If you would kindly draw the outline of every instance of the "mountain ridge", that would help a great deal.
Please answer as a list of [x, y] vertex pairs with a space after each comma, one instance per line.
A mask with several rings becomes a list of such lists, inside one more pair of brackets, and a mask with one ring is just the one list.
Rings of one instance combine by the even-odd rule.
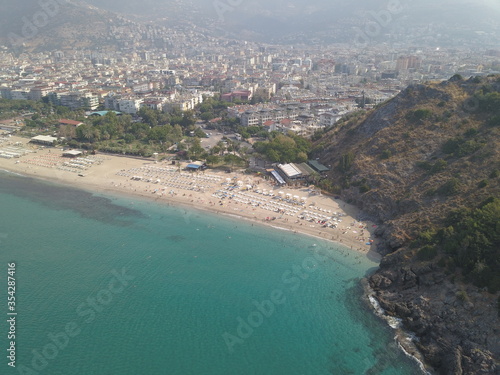
[[108, 24], [122, 25], [121, 19], [133, 20], [137, 27], [173, 27], [186, 24], [198, 25], [207, 35], [269, 43], [344, 43], [355, 42], [360, 30], [377, 27], [378, 32], [368, 38], [371, 43], [401, 43], [402, 36], [410, 43], [422, 44], [422, 42], [440, 45], [459, 46], [465, 42], [494, 47], [500, 42], [500, 7], [486, 0], [478, 3], [440, 1], [428, 1], [413, 3], [398, 0], [382, 4], [357, 0], [348, 4], [327, 1], [307, 2], [297, 0], [268, 3], [258, 0], [247, 2], [227, 2], [226, 0], [191, 2], [146, 0], [140, 3], [128, 1], [104, 0], [26, 0], [21, 3], [13, 3], [6, 0], [0, 0], [2, 11], [0, 18], [0, 44], [18, 47], [24, 44], [27, 50], [46, 50], [50, 47], [64, 48], [77, 42], [76, 36], [82, 39], [81, 46], [90, 48], [117, 47]]
[[375, 234], [379, 238], [378, 251], [384, 255], [379, 269], [369, 280], [375, 297], [388, 314], [400, 318], [404, 328], [417, 334], [416, 346], [423, 354], [427, 363], [441, 374], [494, 374], [499, 369], [500, 347], [500, 240], [500, 173], [500, 77], [495, 76], [465, 80], [458, 75], [446, 82], [412, 85], [394, 98], [370, 112], [354, 114], [315, 142], [315, 154], [323, 164], [337, 166], [322, 184], [349, 202], [355, 204], [379, 224]]

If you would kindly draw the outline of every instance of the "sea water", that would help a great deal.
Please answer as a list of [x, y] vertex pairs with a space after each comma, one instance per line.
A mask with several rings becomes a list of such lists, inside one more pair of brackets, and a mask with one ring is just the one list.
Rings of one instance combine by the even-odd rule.
[[[11, 360], [2, 355], [0, 374], [95, 375], [241, 375], [419, 374], [418, 367], [398, 349], [393, 333], [362, 301], [360, 280], [378, 265], [365, 256], [338, 245], [295, 233], [262, 226], [234, 218], [130, 197], [104, 196], [1, 172], [0, 177], [0, 311], [3, 316], [2, 331], [3, 354], [7, 353], [11, 341], [15, 342], [15, 368], [8, 365]], [[16, 303], [15, 340], [8, 340], [7, 291], [8, 263], [15, 263]]]

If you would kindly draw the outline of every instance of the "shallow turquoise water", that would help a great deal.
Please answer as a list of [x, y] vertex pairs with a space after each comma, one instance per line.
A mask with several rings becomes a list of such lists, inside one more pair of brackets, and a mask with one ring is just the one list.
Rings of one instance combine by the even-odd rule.
[[[8, 262], [16, 262], [17, 301], [16, 346], [16, 369], [8, 367], [5, 356], [0, 373], [39, 374], [119, 375], [158, 374], [298, 374], [418, 374], [418, 368], [397, 349], [392, 332], [360, 302], [359, 279], [376, 266], [373, 262], [340, 246], [284, 231], [255, 225], [231, 218], [122, 197], [104, 197], [11, 175], [0, 174], [0, 280], [5, 283]], [[1, 287], [0, 298], [3, 314], [7, 312], [6, 287]], [[6, 334], [1, 341], [8, 348]]]

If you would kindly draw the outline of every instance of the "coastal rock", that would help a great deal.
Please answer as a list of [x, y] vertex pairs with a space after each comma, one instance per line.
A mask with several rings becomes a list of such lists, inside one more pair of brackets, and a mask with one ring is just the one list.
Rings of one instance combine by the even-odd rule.
[[377, 274], [371, 278], [372, 285], [377, 288], [384, 288], [384, 289], [388, 287], [392, 284], [392, 280], [384, 276]]
[[464, 374], [462, 366], [462, 355], [461, 348], [459, 347], [453, 350], [449, 353], [445, 354], [443, 362], [443, 366], [442, 373], [452, 375], [462, 375]]
[[[383, 256], [379, 268], [369, 279], [375, 297], [390, 316], [402, 318], [402, 327], [416, 334], [415, 344], [421, 352], [427, 364], [434, 368], [438, 374], [500, 374], [498, 363], [500, 356], [500, 322], [498, 312], [500, 292], [492, 293], [477, 288], [464, 276], [459, 259], [437, 239], [435, 235], [445, 230], [451, 213], [478, 207], [490, 197], [500, 196], [500, 186], [496, 170], [500, 164], [500, 154], [498, 150], [499, 135], [484, 124], [489, 114], [464, 110], [464, 101], [475, 98], [483, 87], [499, 91], [500, 76], [473, 78], [466, 81], [457, 76], [448, 82], [412, 85], [391, 100], [370, 111], [342, 122], [316, 142], [317, 154], [323, 164], [335, 166], [327, 175], [330, 182], [341, 189], [340, 195], [367, 213], [378, 225], [374, 233], [377, 238], [377, 249]], [[477, 151], [459, 150], [448, 152], [443, 146], [454, 142], [480, 146]], [[456, 192], [443, 190], [447, 182], [458, 180]], [[425, 252], [419, 253], [424, 246], [428, 246]], [[487, 183], [485, 188], [477, 188]]]
[[418, 277], [410, 268], [410, 267], [405, 266], [407, 267], [402, 267], [400, 270], [400, 277], [402, 282], [402, 286], [404, 289], [413, 288], [417, 286], [418, 284]]
[[398, 317], [408, 317], [412, 315], [412, 312], [408, 307], [406, 303], [395, 303], [394, 306], [394, 310]]

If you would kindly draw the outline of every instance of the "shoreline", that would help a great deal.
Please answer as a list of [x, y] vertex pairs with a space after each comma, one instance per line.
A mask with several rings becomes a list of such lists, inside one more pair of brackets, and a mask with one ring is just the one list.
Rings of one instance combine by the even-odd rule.
[[[110, 155], [104, 155], [105, 160], [99, 165], [92, 166], [89, 170], [85, 172], [85, 177], [81, 177], [74, 173], [42, 167], [27, 166], [16, 159], [0, 159], [0, 170], [20, 176], [42, 180], [84, 190], [90, 193], [116, 196], [127, 199], [140, 199], [152, 203], [190, 209], [242, 220], [265, 227], [284, 231], [294, 234], [305, 235], [312, 238], [336, 244], [366, 257], [377, 264], [377, 269], [382, 257], [375, 251], [376, 240], [369, 246], [360, 247], [360, 241], [356, 239], [355, 233], [340, 232], [342, 228], [333, 231], [329, 228], [318, 231], [317, 227], [312, 228], [289, 221], [276, 220], [268, 221], [262, 219], [263, 215], [272, 215], [260, 208], [253, 207], [250, 212], [249, 207], [230, 203], [220, 206], [213, 204], [207, 204], [207, 199], [217, 200], [214, 197], [210, 198], [212, 191], [206, 192], [194, 197], [192, 191], [177, 189], [185, 195], [176, 194], [161, 196], [151, 193], [151, 184], [154, 188], [160, 185], [141, 181], [131, 184], [129, 178], [120, 178], [117, 173], [126, 169], [140, 168], [146, 166], [156, 168], [165, 167], [165, 163], [156, 163], [146, 160]], [[397, 327], [393, 327], [386, 319], [387, 315], [380, 312], [370, 299], [373, 291], [367, 290], [365, 285], [364, 290], [364, 298], [368, 308], [388, 325], [395, 333], [395, 339], [400, 350], [407, 356], [416, 361], [424, 374], [430, 375], [421, 357], [412, 353], [405, 341], [409, 336]], [[360, 214], [359, 210], [339, 200], [323, 196], [313, 196], [310, 200], [317, 204], [328, 203], [332, 206], [336, 205], [338, 211], [346, 216], [341, 217], [349, 224], [352, 220], [366, 229], [372, 239], [375, 224], [366, 221], [362, 222], [356, 221], [352, 214]], [[37, 151], [41, 154], [54, 153], [56, 149], [52, 148]], [[257, 185], [269, 188], [269, 183], [261, 178]], [[281, 188], [297, 194], [302, 189], [292, 188]], [[220, 179], [226, 179], [226, 173], [218, 172]], [[245, 177], [240, 173], [231, 173], [240, 178]], [[209, 173], [218, 174], [209, 169]], [[199, 200], [206, 200], [200, 205]], [[350, 211], [351, 215], [347, 215], [346, 211]]]
[[414, 336], [413, 332], [404, 330], [401, 323], [401, 319], [388, 315], [386, 311], [381, 307], [375, 296], [375, 291], [371, 288], [367, 279], [365, 278], [361, 284], [363, 291], [363, 300], [365, 304], [373, 313], [376, 317], [384, 321], [390, 329], [394, 330], [394, 340], [397, 344], [399, 349], [408, 357], [417, 363], [423, 375], [434, 375], [434, 370], [429, 366], [428, 366], [423, 356], [414, 343]]
[[[97, 154], [92, 160], [91, 166], [81, 171], [71, 169], [72, 159], [62, 158], [62, 149], [53, 147], [47, 148], [29, 144], [26, 139], [14, 136], [0, 142], [0, 149], [14, 145], [26, 153], [19, 158], [0, 158], [0, 169], [23, 176], [40, 179], [82, 189], [92, 193], [115, 194], [129, 198], [140, 197], [156, 203], [192, 208], [246, 220], [272, 228], [305, 235], [335, 243], [366, 256], [372, 261], [379, 263], [382, 256], [375, 251], [377, 241], [373, 235], [376, 225], [370, 222], [355, 220], [361, 211], [343, 202], [320, 194], [312, 194], [306, 187], [277, 187], [263, 177], [235, 172], [229, 174], [219, 171], [208, 169], [204, 172], [185, 172], [165, 163], [105, 154]], [[158, 173], [173, 180], [170, 187], [167, 182], [156, 177], [133, 180], [131, 173], [145, 174], [145, 172]], [[306, 204], [291, 203], [283, 198], [285, 193], [289, 196], [303, 196]], [[326, 227], [322, 224], [327, 215], [338, 221], [331, 221], [335, 227]], [[273, 191], [283, 193], [281, 197], [259, 194], [257, 192]], [[252, 189], [234, 188], [236, 180], [244, 186], [252, 186]], [[269, 211], [278, 206], [279, 212]], [[299, 215], [312, 215], [304, 217]]]

